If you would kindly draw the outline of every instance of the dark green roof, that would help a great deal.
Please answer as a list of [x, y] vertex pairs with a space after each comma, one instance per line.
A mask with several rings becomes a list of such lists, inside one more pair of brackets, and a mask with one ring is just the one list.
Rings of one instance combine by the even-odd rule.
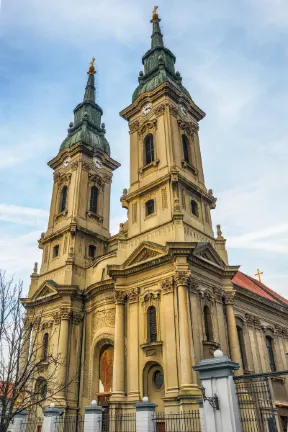
[[101, 123], [101, 117], [103, 113], [102, 109], [95, 103], [95, 89], [94, 74], [89, 72], [89, 75], [85, 91], [84, 99], [82, 103], [78, 104], [74, 111], [74, 123], [70, 123], [68, 131], [68, 135], [62, 143], [60, 147], [60, 151], [71, 147], [79, 143], [92, 147], [95, 149], [100, 149], [110, 155], [110, 147], [105, 135], [105, 125]]
[[139, 85], [135, 90], [132, 97], [132, 103], [141, 94], [152, 91], [160, 85], [166, 82], [168, 82], [180, 91], [186, 94], [190, 99], [191, 97], [187, 89], [182, 84], [182, 79], [179, 72], [175, 72], [175, 66], [176, 58], [172, 52], [164, 46], [163, 37], [160, 28], [160, 20], [157, 14], [154, 14], [151, 22], [153, 23], [153, 29], [151, 39], [151, 49], [143, 56], [142, 61], [144, 68], [144, 73], [141, 71], [138, 79]]

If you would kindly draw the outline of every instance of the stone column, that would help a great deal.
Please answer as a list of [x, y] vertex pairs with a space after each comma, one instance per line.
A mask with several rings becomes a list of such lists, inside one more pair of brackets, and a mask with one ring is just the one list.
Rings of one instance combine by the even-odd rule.
[[128, 300], [129, 302], [128, 307], [129, 307], [128, 311], [129, 315], [128, 320], [128, 366], [127, 370], [128, 374], [128, 385], [129, 383], [128, 392], [129, 400], [139, 401], [140, 397], [139, 382], [139, 368], [138, 370], [139, 362], [139, 307], [138, 298], [139, 288], [132, 288], [127, 293]]
[[12, 432], [17, 432], [21, 431], [25, 432], [26, 428], [23, 424], [24, 423], [27, 421], [28, 416], [28, 412], [23, 410], [24, 411], [22, 411], [15, 415], [13, 423], [13, 427]]
[[[235, 318], [233, 306], [234, 303], [235, 291], [226, 291], [225, 294], [226, 312], [227, 320], [228, 334], [229, 344], [231, 356], [232, 361], [241, 364], [241, 357], [239, 344]], [[243, 375], [243, 371], [241, 365], [236, 372], [237, 375]]]
[[136, 403], [136, 432], [153, 432], [156, 430], [155, 417], [155, 412], [157, 405], [154, 403], [149, 403], [148, 398], [149, 397], [144, 397], [142, 403]]
[[126, 291], [115, 291], [116, 314], [115, 315], [115, 331], [114, 352], [113, 375], [113, 394], [110, 401], [117, 401], [124, 398], [125, 394], [125, 346], [124, 323], [125, 308], [124, 306], [126, 295]]
[[61, 318], [60, 330], [59, 335], [58, 353], [60, 356], [60, 363], [58, 366], [59, 370], [58, 371], [58, 386], [61, 386], [61, 390], [59, 392], [60, 398], [65, 398], [66, 371], [67, 371], [68, 347], [69, 327], [69, 323], [71, 315], [71, 310], [67, 307], [62, 307], [61, 309], [59, 318]]
[[180, 271], [176, 273], [176, 282], [178, 290], [179, 326], [180, 355], [180, 386], [181, 390], [191, 389], [192, 385], [192, 372], [191, 349], [191, 344], [189, 330], [190, 321], [189, 317], [188, 300], [188, 291], [189, 273], [184, 271]]
[[223, 297], [224, 293], [222, 289], [220, 287], [214, 286], [213, 290], [215, 297], [215, 304], [216, 312], [217, 316], [216, 316], [218, 328], [219, 337], [219, 341], [221, 349], [225, 356], [229, 354], [228, 350], [227, 335], [227, 331], [225, 318], [223, 308]]
[[165, 354], [164, 368], [165, 374], [165, 397], [177, 397], [179, 389], [178, 385], [177, 362], [177, 353], [175, 333], [175, 320], [173, 290], [173, 279], [172, 277], [165, 280], [162, 284], [162, 297], [164, 316], [165, 340], [165, 346], [164, 344]]
[[[239, 363], [233, 362], [227, 357], [223, 355], [222, 351], [216, 350], [214, 353], [214, 358], [203, 360], [193, 368], [199, 372], [201, 382], [205, 392], [205, 396], [203, 395], [203, 406], [205, 419], [201, 421], [201, 425], [204, 423], [208, 432], [241, 432], [241, 427], [238, 403], [235, 386], [233, 378], [233, 372], [239, 368]], [[206, 398], [215, 397], [218, 399], [218, 407], [212, 407]]]
[[85, 409], [84, 432], [101, 432], [102, 430], [102, 414], [104, 410], [101, 406], [97, 406], [96, 402], [94, 399], [91, 403], [91, 405], [85, 408]]

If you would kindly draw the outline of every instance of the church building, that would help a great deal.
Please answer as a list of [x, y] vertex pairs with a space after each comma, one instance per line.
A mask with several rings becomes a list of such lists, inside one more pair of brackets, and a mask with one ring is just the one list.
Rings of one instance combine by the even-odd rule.
[[[80, 371], [78, 381], [58, 394], [59, 403], [70, 415], [90, 404], [93, 399], [104, 405], [129, 411], [144, 395], [157, 404], [159, 411], [176, 411], [196, 408], [201, 393], [197, 373], [191, 368], [202, 359], [211, 357], [219, 346], [224, 354], [240, 364], [239, 374], [287, 369], [288, 333], [288, 301], [258, 281], [237, 271], [239, 266], [229, 265], [225, 242], [219, 225], [214, 236], [210, 211], [216, 207], [216, 199], [205, 183], [200, 147], [199, 124], [206, 114], [195, 103], [175, 67], [176, 57], [164, 44], [160, 26], [160, 20], [155, 7], [152, 18], [151, 47], [142, 58], [143, 70], [139, 74], [137, 87], [132, 96], [132, 103], [119, 113], [129, 126], [130, 148], [130, 186], [122, 192], [121, 203], [128, 213], [127, 221], [120, 225], [119, 233], [113, 236], [109, 233], [110, 193], [113, 171], [120, 168], [120, 163], [113, 159], [113, 143], [108, 143], [102, 118], [103, 112], [95, 98], [94, 58], [91, 63], [83, 101], [74, 108], [74, 121], [70, 123], [68, 133], [57, 154], [48, 164], [53, 171], [53, 190], [47, 231], [41, 235], [39, 246], [43, 251], [40, 272], [35, 265], [28, 296], [23, 302], [29, 318], [29, 311], [43, 311], [43, 338], [52, 335], [47, 348], [59, 353], [67, 360], [58, 370], [58, 382], [65, 383]], [[45, 381], [45, 372], [40, 378]]]

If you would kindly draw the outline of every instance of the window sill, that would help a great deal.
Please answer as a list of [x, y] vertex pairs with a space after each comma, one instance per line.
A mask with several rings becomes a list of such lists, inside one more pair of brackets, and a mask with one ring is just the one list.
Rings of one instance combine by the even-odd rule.
[[151, 357], [162, 353], [162, 348], [163, 342], [161, 341], [155, 341], [157, 342], [152, 342], [141, 344], [140, 347], [142, 348], [146, 355], [146, 357]]
[[61, 212], [56, 215], [55, 216], [55, 220], [56, 220], [62, 217], [66, 217], [68, 213], [68, 210], [67, 209]]
[[99, 215], [98, 214], [91, 211], [87, 211], [86, 213], [88, 218], [90, 219], [94, 219], [95, 220], [99, 223], [102, 223], [103, 221], [103, 217]]
[[160, 160], [158, 159], [157, 159], [152, 162], [142, 167], [138, 170], [141, 175], [144, 171], [148, 171], [149, 169], [157, 167], [158, 163], [159, 165]]
[[188, 163], [183, 159], [182, 158], [181, 164], [183, 169], [188, 169], [193, 172], [194, 175], [198, 175], [198, 171], [197, 168], [196, 168]]
[[150, 219], [151, 217], [156, 216], [156, 212], [153, 213], [149, 215], [145, 216], [144, 220]]

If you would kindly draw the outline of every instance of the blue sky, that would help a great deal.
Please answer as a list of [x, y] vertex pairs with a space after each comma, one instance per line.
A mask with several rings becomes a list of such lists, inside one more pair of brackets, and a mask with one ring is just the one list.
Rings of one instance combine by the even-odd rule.
[[[122, 190], [129, 185], [129, 136], [126, 122], [119, 117], [119, 111], [130, 104], [132, 93], [136, 86], [143, 53], [149, 48], [151, 29], [150, 19], [154, 4], [151, 0], [2, 0], [0, 12], [0, 267], [24, 281], [27, 291], [34, 261], [40, 261], [41, 254], [37, 247], [37, 239], [46, 228], [52, 188], [52, 172], [46, 163], [56, 155], [73, 115], [72, 110], [82, 99], [87, 76], [86, 72], [92, 55], [96, 58], [98, 94], [98, 102], [105, 112], [103, 118], [114, 158], [123, 164], [114, 175], [111, 202], [111, 227], [113, 232], [125, 217], [119, 201]], [[158, 0], [159, 12], [166, 46], [178, 57], [176, 66], [183, 76], [183, 83], [189, 90], [194, 100], [207, 114], [200, 126], [200, 140], [207, 187], [212, 188], [218, 199], [217, 208], [212, 214], [214, 226], [220, 222], [227, 241], [230, 264], [241, 264], [241, 270], [253, 276], [258, 267], [264, 271], [263, 282], [284, 295], [288, 296], [287, 242], [288, 238], [288, 203], [285, 195], [288, 185], [287, 167], [288, 155], [287, 141], [288, 71], [288, 0]]]

